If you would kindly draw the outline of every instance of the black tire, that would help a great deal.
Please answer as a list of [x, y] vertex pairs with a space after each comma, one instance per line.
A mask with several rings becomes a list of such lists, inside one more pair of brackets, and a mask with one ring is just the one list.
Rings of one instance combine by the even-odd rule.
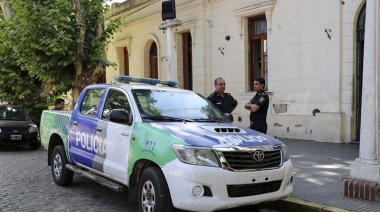
[[68, 186], [71, 182], [73, 178], [73, 174], [75, 174], [70, 170], [66, 169], [67, 160], [65, 152], [63, 145], [59, 145], [54, 148], [51, 159], [51, 168], [53, 177], [56, 184], [60, 186]]
[[153, 166], [145, 169], [142, 173], [138, 186], [138, 203], [139, 211], [144, 212], [173, 212], [174, 210], [168, 186], [164, 176], [160, 168]]

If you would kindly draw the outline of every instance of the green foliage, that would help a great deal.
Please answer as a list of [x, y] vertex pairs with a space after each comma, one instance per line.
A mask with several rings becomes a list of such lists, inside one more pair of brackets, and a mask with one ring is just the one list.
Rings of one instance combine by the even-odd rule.
[[[83, 69], [94, 71], [97, 66], [106, 66], [110, 64], [106, 59], [104, 50], [107, 41], [118, 28], [120, 20], [111, 21], [107, 28], [101, 30], [104, 22], [103, 15], [109, 7], [105, 3], [110, 0], [80, 0], [84, 23], [77, 23], [72, 0], [8, 0], [13, 15], [9, 19], [0, 14], [0, 100], [19, 105], [29, 112], [34, 108], [47, 108], [47, 99], [65, 93], [74, 86], [76, 73], [74, 62], [78, 55], [78, 42], [84, 41], [84, 48]], [[86, 30], [84, 40], [80, 39], [79, 29], [84, 26]], [[55, 89], [51, 92], [46, 93], [48, 87]], [[32, 117], [38, 119], [40, 117]]]
[[[10, 104], [20, 106], [34, 119], [37, 124], [39, 124], [39, 122], [41, 111], [47, 107], [46, 102], [46, 97], [40, 95], [43, 90], [42, 82], [35, 77], [30, 76], [27, 71], [23, 71], [14, 67], [15, 68], [11, 71], [0, 68], [0, 100], [6, 100]], [[0, 61], [1, 64], [4, 61]]]

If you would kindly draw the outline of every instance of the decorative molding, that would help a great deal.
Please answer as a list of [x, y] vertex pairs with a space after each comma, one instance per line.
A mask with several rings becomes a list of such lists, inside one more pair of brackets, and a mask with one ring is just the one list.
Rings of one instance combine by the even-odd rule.
[[239, 34], [242, 38], [244, 26], [244, 18], [265, 14], [267, 21], [267, 28], [268, 34], [271, 34], [272, 26], [272, 12], [276, 4], [277, 0], [267, 0], [267, 1], [260, 3], [247, 6], [232, 11], [235, 16], [238, 20], [239, 24]]
[[127, 15], [124, 13], [129, 12], [129, 14], [131, 14], [143, 8], [160, 1], [161, 0], [125, 0], [124, 2], [118, 3], [112, 3], [110, 10], [106, 12], [106, 17], [113, 17], [122, 14]]
[[128, 56], [131, 57], [131, 51], [132, 53], [131, 48], [132, 38], [130, 37], [128, 38], [121, 39], [112, 43], [114, 47], [115, 46], [117, 48], [123, 47], [127, 47], [128, 51], [129, 56], [128, 54]]
[[192, 38], [192, 45], [195, 46], [196, 35], [195, 37], [195, 35], [197, 23], [199, 21], [195, 20], [193, 20], [191, 21], [185, 22], [181, 25], [177, 27], [176, 28], [176, 32], [178, 33], [187, 32], [185, 31], [190, 31]]
[[268, 34], [271, 34], [272, 30], [272, 12], [273, 8], [271, 9], [269, 9], [265, 10], [265, 14], [267, 22], [267, 30]]

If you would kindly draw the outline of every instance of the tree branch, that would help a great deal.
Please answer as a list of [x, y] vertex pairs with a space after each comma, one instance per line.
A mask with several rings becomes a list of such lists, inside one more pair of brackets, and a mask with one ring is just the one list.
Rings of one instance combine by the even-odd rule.
[[84, 57], [84, 41], [86, 29], [85, 23], [83, 18], [81, 8], [80, 1], [78, 0], [73, 0], [73, 4], [76, 18], [76, 20], [80, 30], [80, 39], [78, 43], [78, 49], [77, 62], [81, 63], [83, 61]]
[[8, 3], [8, 0], [2, 0], [1, 3], [1, 8], [5, 18], [8, 20], [11, 18], [12, 12], [12, 11]]

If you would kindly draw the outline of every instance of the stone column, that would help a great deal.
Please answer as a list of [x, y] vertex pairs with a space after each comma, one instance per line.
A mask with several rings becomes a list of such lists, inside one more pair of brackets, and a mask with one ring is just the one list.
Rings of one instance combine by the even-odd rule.
[[367, 0], [366, 5], [365, 41], [364, 52], [363, 82], [362, 99], [361, 123], [360, 138], [360, 152], [359, 157], [354, 162], [350, 164], [350, 177], [355, 179], [377, 183], [380, 183], [379, 140], [379, 122], [380, 118], [379, 113], [379, 103], [380, 105], [379, 90], [379, 43], [380, 39], [379, 26], [379, 6], [380, 4], [378, 0]]

